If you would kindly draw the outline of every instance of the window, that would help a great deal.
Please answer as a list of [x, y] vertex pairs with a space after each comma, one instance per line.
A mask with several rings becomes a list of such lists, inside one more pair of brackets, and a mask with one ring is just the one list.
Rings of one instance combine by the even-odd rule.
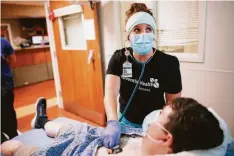
[[59, 29], [61, 38], [62, 48], [62, 49], [67, 50], [85, 50], [88, 48], [87, 47], [84, 24], [85, 22], [83, 15], [81, 6], [77, 5], [73, 5], [66, 7], [57, 9], [53, 12], [55, 12], [55, 17], [58, 17], [59, 23]]
[[[84, 33], [83, 26], [81, 18], [81, 13], [78, 13], [74, 14], [68, 15], [61, 17], [61, 22], [63, 22], [64, 38], [64, 45], [67, 47], [75, 47], [79, 49], [83, 49], [86, 48], [86, 40], [84, 38]], [[79, 43], [81, 44], [78, 44]]]
[[[157, 31], [156, 38], [157, 44], [156, 42], [157, 49], [164, 51], [166, 53], [177, 56], [180, 61], [197, 62], [203, 62], [203, 58], [205, 39], [206, 14], [206, 2], [194, 1], [159, 1], [155, 2], [144, 2], [152, 11], [155, 17], [156, 21]], [[125, 25], [123, 23], [125, 20], [125, 13], [126, 11], [134, 1], [129, 2], [121, 2], [121, 11], [122, 17], [121, 15], [122, 25], [124, 29]], [[126, 34], [123, 34], [123, 41], [126, 40]]]
[[156, 8], [157, 14], [156, 12], [157, 24], [157, 35], [158, 47], [159, 49], [167, 52], [180, 53], [184, 53], [188, 52], [195, 53], [197, 52], [198, 42], [198, 14], [199, 10], [198, 3], [200, 2], [192, 1], [176, 2], [160, 1], [162, 2], [157, 2]]

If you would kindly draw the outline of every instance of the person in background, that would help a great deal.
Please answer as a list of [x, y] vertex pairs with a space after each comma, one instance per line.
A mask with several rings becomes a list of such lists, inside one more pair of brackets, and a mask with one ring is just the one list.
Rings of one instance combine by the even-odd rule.
[[14, 53], [14, 50], [9, 41], [4, 38], [1, 37], [1, 123], [1, 143], [18, 135], [17, 132], [17, 124], [16, 113], [14, 109], [14, 91], [13, 93], [14, 86], [13, 75], [10, 66], [12, 63], [16, 62], [16, 57]]

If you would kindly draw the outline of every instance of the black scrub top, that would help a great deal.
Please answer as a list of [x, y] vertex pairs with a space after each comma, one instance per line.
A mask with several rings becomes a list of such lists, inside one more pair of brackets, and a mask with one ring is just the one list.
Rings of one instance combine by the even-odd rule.
[[[164, 53], [158, 50], [157, 50], [150, 62], [146, 64], [144, 74], [142, 78], [139, 86], [124, 117], [129, 121], [136, 124], [142, 124], [145, 117], [147, 115], [151, 112], [158, 109], [162, 109], [165, 104], [164, 93], [175, 94], [181, 92], [182, 88], [179, 62], [177, 58], [173, 56]], [[131, 56], [128, 56], [128, 60], [132, 65], [132, 77], [123, 77], [123, 64], [126, 60], [125, 49], [124, 47], [123, 49], [117, 50], [113, 55], [110, 60], [106, 74], [109, 74], [119, 76], [121, 81], [120, 88], [120, 97], [119, 95], [120, 110], [121, 114], [123, 112], [138, 80], [141, 73], [142, 65], [135, 62]], [[132, 48], [127, 48], [132, 56], [133, 56]]]

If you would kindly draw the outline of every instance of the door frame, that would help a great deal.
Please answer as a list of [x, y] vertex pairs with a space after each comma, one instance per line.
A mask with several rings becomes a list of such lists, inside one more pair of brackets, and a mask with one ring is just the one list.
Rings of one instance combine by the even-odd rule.
[[12, 41], [13, 35], [12, 37], [11, 27], [9, 23], [1, 23], [1, 26], [7, 26], [7, 30], [9, 34], [9, 40], [12, 46], [14, 46], [13, 39]]
[[57, 103], [59, 108], [63, 108], [63, 101], [62, 96], [61, 83], [59, 73], [57, 57], [56, 50], [55, 42], [54, 38], [53, 25], [52, 21], [49, 19], [50, 9], [50, 5], [49, 0], [45, 0], [47, 1], [44, 1], [45, 15], [47, 28], [49, 40], [50, 45], [50, 49], [52, 61], [53, 73], [54, 75], [55, 87], [57, 99]]

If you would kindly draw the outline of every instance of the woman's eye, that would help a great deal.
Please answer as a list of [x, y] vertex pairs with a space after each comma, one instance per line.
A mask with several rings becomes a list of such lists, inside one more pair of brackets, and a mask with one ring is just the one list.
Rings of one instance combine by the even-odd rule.
[[146, 27], [146, 32], [148, 33], [152, 32], [152, 28], [148, 27], [147, 29]]
[[141, 32], [140, 31], [140, 29], [138, 28], [134, 28], [134, 32], [137, 33]]

